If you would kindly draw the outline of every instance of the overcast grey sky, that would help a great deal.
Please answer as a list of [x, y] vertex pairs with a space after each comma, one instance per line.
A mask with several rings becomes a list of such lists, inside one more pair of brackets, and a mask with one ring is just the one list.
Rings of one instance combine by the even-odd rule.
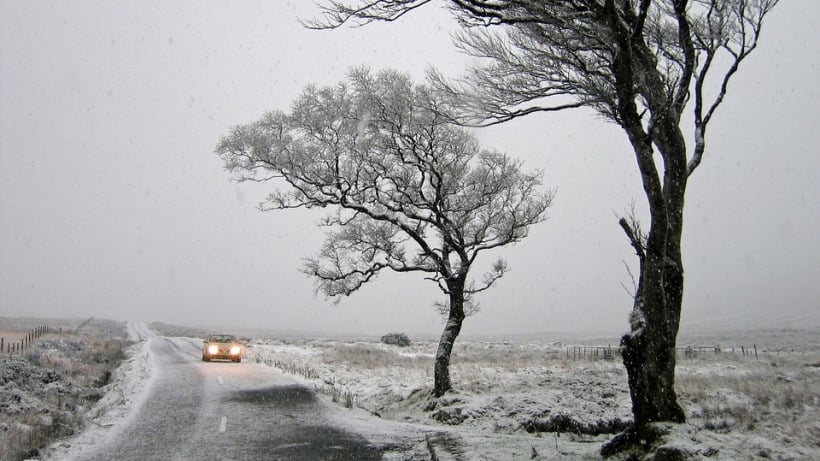
[[[428, 64], [457, 77], [469, 61], [454, 50], [449, 35], [456, 24], [441, 7], [424, 8], [396, 23], [322, 32], [303, 29], [296, 18], [314, 16], [318, 9], [308, 1], [112, 1], [32, 2], [0, 0], [0, 315], [96, 317], [152, 320], [200, 326], [219, 325], [378, 335], [390, 331], [437, 335], [443, 323], [430, 304], [441, 296], [433, 284], [412, 275], [386, 275], [336, 306], [314, 295], [312, 282], [297, 270], [302, 257], [313, 254], [323, 239], [316, 212], [258, 212], [255, 206], [271, 187], [231, 183], [213, 149], [232, 125], [252, 121], [270, 109], [286, 109], [306, 83], [335, 84], [351, 66], [394, 67], [421, 79]], [[683, 251], [687, 276], [683, 315], [684, 329], [711, 326], [820, 326], [820, 84], [820, 1], [784, 0], [765, 22], [762, 43], [732, 83], [727, 100], [710, 126], [705, 162], [689, 182]], [[619, 129], [584, 110], [532, 117], [478, 132], [483, 144], [524, 159], [530, 168], [543, 168], [547, 185], [558, 190], [548, 221], [535, 227], [526, 242], [503, 250], [512, 270], [496, 287], [478, 297], [483, 311], [465, 322], [465, 335], [589, 330], [626, 331], [631, 300], [621, 284], [630, 284], [623, 262], [635, 260], [614, 216], [635, 203], [643, 210], [643, 197], [630, 147]]]

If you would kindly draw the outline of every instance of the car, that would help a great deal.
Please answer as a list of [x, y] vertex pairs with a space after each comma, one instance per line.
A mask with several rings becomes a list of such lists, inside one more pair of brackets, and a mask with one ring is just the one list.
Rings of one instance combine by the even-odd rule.
[[213, 359], [217, 359], [230, 360], [237, 363], [241, 362], [242, 352], [242, 346], [234, 335], [224, 334], [211, 334], [205, 338], [202, 349], [202, 361], [209, 362]]

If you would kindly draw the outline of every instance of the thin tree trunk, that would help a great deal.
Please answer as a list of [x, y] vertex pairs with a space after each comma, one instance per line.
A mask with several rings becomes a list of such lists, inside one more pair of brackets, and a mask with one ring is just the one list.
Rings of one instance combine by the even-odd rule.
[[454, 343], [459, 334], [465, 317], [464, 310], [464, 285], [463, 281], [457, 280], [452, 282], [448, 282], [448, 289], [450, 290], [449, 301], [449, 312], [448, 319], [440, 339], [435, 359], [434, 372], [434, 382], [433, 397], [441, 397], [448, 391], [452, 389], [452, 385], [449, 371], [450, 359]]

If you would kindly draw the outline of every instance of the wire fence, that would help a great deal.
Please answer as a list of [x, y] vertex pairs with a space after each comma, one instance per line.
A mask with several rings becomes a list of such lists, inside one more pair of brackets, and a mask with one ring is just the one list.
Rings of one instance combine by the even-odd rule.
[[[722, 347], [719, 345], [691, 345], [676, 347], [677, 356], [683, 355], [685, 357], [690, 358], [706, 354], [734, 354], [759, 359], [758, 345], [754, 344], [751, 346], [742, 346]], [[620, 357], [621, 353], [621, 347], [608, 345], [606, 346], [566, 346], [566, 359], [575, 361], [584, 360], [595, 361], [599, 360], [610, 361]], [[775, 352], [779, 355], [779, 350], [769, 352]]]
[[698, 346], [688, 345], [684, 347], [678, 347], [677, 349], [678, 355], [682, 352], [685, 357], [694, 357], [698, 355], [706, 353], [719, 354], [723, 353], [740, 354], [743, 356], [754, 356], [756, 360], [759, 358], [757, 345], [753, 343], [752, 347], [745, 346], [729, 347], [722, 347], [719, 345]]
[[566, 349], [566, 358], [574, 361], [581, 360], [600, 360], [609, 361], [613, 360], [620, 355], [620, 348], [608, 345], [606, 346], [568, 346]]
[[62, 334], [62, 328], [53, 328], [47, 325], [43, 325], [34, 328], [22, 336], [19, 340], [7, 341], [5, 337], [0, 337], [0, 353], [9, 354], [22, 354], [32, 346], [35, 340], [47, 334]]

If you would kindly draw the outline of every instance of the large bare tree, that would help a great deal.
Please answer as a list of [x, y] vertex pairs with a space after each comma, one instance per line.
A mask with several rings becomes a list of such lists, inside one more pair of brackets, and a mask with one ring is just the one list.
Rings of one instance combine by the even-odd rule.
[[[744, 60], [757, 46], [764, 18], [778, 0], [443, 0], [463, 26], [455, 41], [462, 51], [485, 60], [459, 81], [449, 81], [433, 73], [438, 87], [459, 98], [465, 123], [494, 124], [532, 113], [588, 107], [623, 129], [633, 149], [649, 211], [649, 226], [644, 234], [637, 219], [621, 218], [620, 223], [637, 255], [640, 271], [631, 319], [631, 331], [622, 338], [623, 359], [628, 375], [636, 433], [653, 421], [686, 421], [674, 390], [675, 347], [681, 313], [684, 275], [681, 253], [684, 201], [688, 179], [700, 165], [706, 150], [706, 128], [727, 94], [728, 84]], [[322, 16], [307, 26], [330, 29], [346, 23], [360, 25], [375, 21], [392, 21], [433, 1], [429, 0], [326, 1]], [[682, 116], [691, 109], [693, 126], [683, 127]]]
[[452, 388], [449, 372], [451, 351], [476, 293], [486, 290], [507, 272], [507, 264], [499, 258], [479, 280], [472, 279], [469, 273], [480, 253], [520, 241], [527, 236], [529, 227], [543, 220], [552, 195], [539, 190], [542, 174], [521, 171], [520, 162], [502, 154], [481, 149], [474, 136], [464, 129], [453, 125], [440, 112], [435, 94], [428, 87], [413, 84], [406, 75], [388, 70], [374, 75], [364, 68], [351, 71], [347, 80], [334, 87], [307, 86], [288, 114], [273, 111], [254, 123], [235, 127], [218, 145], [217, 151], [236, 178], [242, 181], [284, 180], [285, 188], [275, 191], [259, 206], [264, 210], [331, 207], [335, 211], [321, 223], [329, 228], [318, 256], [307, 260], [302, 270], [316, 279], [318, 290], [328, 297], [349, 296], [384, 270], [421, 273], [436, 284], [447, 297], [446, 310], [447, 318], [435, 359], [433, 396], [439, 397]]

